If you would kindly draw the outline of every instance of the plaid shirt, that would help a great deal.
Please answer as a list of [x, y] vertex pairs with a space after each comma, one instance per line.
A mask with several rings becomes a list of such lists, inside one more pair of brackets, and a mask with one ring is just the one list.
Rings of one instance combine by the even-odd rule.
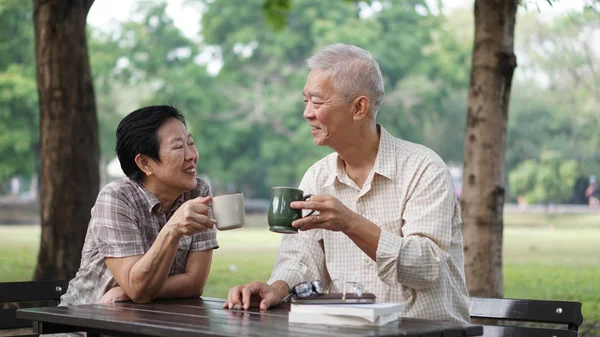
[[[92, 211], [83, 249], [80, 267], [74, 279], [70, 281], [67, 291], [61, 298], [61, 305], [96, 303], [108, 290], [118, 284], [104, 262], [104, 257], [124, 257], [144, 254], [149, 250], [162, 228], [178, 208], [186, 201], [199, 196], [211, 195], [210, 186], [198, 177], [196, 187], [192, 190], [184, 193], [174, 203], [171, 211], [166, 215], [159, 210], [160, 201], [140, 184], [129, 178], [123, 178], [107, 185], [101, 190]], [[184, 273], [188, 252], [201, 251], [218, 248], [215, 228], [188, 236], [184, 236], [180, 239], [177, 251], [169, 275]]]
[[354, 281], [365, 285], [365, 291], [375, 293], [378, 302], [397, 302], [406, 304], [402, 316], [428, 319], [469, 322], [469, 298], [465, 282], [460, 211], [449, 171], [439, 156], [425, 147], [395, 138], [379, 125], [380, 131], [380, 143], [374, 166], [363, 187], [359, 187], [346, 173], [337, 153], [333, 153], [313, 165], [306, 173], [299, 187], [305, 194], [330, 195], [340, 200], [345, 206], [376, 224], [382, 229], [376, 253], [376, 261], [372, 260], [343, 233], [318, 229], [301, 232], [295, 235], [283, 235], [269, 284], [279, 280], [286, 281], [290, 287], [302, 281], [317, 279], [325, 280]]

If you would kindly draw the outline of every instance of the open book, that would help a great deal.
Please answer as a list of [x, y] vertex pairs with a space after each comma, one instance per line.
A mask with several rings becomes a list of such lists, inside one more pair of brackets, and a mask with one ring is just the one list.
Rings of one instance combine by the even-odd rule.
[[403, 304], [393, 303], [375, 303], [373, 304], [292, 304], [290, 307], [289, 322], [339, 325], [382, 325], [394, 321], [398, 319], [398, 313], [402, 311], [404, 307]]

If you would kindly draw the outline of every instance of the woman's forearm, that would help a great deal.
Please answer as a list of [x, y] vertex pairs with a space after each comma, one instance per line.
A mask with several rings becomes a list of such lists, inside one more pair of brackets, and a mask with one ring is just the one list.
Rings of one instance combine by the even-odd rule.
[[201, 295], [203, 290], [203, 286], [199, 287], [189, 274], [183, 274], [171, 275], [165, 281], [163, 286], [154, 298], [158, 299], [173, 298], [182, 298], [197, 297]]
[[207, 280], [210, 269], [212, 257], [212, 250], [207, 250], [205, 251], [196, 251], [188, 253], [185, 272], [181, 274], [173, 275], [169, 276], [155, 298], [180, 298], [197, 297], [201, 295]]
[[172, 231], [162, 230], [157, 237], [154, 243], [145, 255], [134, 264], [129, 273], [129, 297], [136, 302], [148, 302], [158, 294], [163, 287], [167, 278], [177, 250], [180, 236], [175, 235]]

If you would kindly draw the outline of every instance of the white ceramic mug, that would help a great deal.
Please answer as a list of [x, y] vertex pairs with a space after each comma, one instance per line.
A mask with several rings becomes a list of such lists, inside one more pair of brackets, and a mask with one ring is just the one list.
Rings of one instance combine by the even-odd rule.
[[243, 227], [245, 223], [245, 208], [244, 204], [243, 193], [236, 193], [232, 194], [228, 194], [216, 196], [212, 198], [212, 213], [214, 218], [214, 222], [218, 230], [228, 230]]

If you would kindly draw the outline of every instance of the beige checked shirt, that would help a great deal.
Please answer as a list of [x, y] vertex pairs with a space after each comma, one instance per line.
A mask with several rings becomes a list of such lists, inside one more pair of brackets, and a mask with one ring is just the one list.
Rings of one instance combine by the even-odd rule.
[[376, 254], [376, 261], [372, 260], [343, 233], [317, 229], [283, 236], [269, 284], [279, 280], [286, 281], [290, 287], [302, 281], [318, 279], [325, 280], [353, 281], [363, 284], [366, 291], [374, 293], [378, 302], [397, 302], [405, 304], [405, 309], [401, 316], [450, 321], [469, 322], [469, 299], [465, 281], [460, 212], [451, 177], [445, 164], [435, 153], [426, 147], [395, 138], [380, 126], [380, 143], [374, 166], [362, 189], [347, 175], [336, 152], [315, 163], [305, 174], [299, 188], [310, 194], [334, 196], [346, 206], [379, 226], [381, 233]]
[[[70, 282], [66, 293], [62, 296], [60, 305], [68, 305], [96, 303], [106, 291], [117, 285], [116, 281], [104, 262], [104, 257], [124, 257], [145, 254], [153, 244], [161, 229], [179, 207], [186, 201], [199, 196], [211, 195], [209, 185], [198, 177], [196, 188], [181, 195], [175, 202], [170, 212], [166, 215], [159, 210], [160, 201], [140, 184], [129, 178], [122, 178], [107, 185], [101, 190], [92, 211], [83, 249], [80, 267], [75, 277]], [[189, 236], [185, 236], [181, 238], [169, 275], [184, 273], [188, 252], [201, 251], [218, 248], [215, 228]]]

